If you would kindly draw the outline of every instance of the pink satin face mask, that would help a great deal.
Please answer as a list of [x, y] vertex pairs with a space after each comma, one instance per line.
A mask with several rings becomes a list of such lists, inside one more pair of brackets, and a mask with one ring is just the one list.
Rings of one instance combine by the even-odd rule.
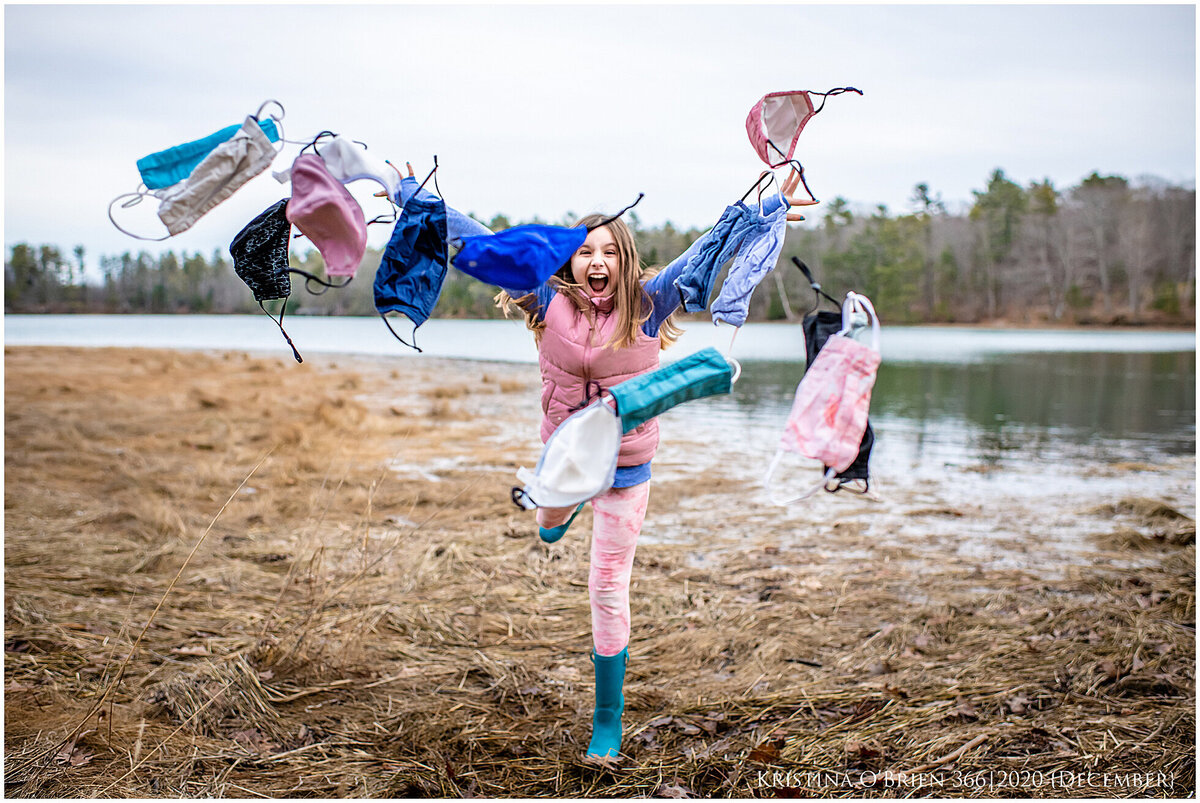
[[365, 216], [359, 204], [340, 182], [330, 174], [321, 157], [313, 154], [302, 154], [296, 158], [291, 171], [292, 196], [287, 207], [287, 219], [312, 241], [324, 259], [328, 276], [353, 276], [364, 256], [367, 239]]
[[[872, 305], [865, 296], [849, 292], [843, 306], [843, 326], [840, 332], [829, 337], [800, 382], [781, 439], [779, 448], [764, 482], [769, 484], [770, 478], [786, 451], [819, 461], [828, 468], [821, 483], [809, 493], [815, 492], [836, 474], [847, 470], [858, 456], [866, 427], [872, 392], [881, 358], [879, 351], [879, 324]], [[864, 312], [868, 314], [871, 324], [871, 345], [860, 343], [851, 336], [853, 317]], [[805, 498], [807, 493], [789, 501]]]
[[[770, 93], [761, 98], [751, 109], [746, 120], [746, 128], [751, 143], [761, 160], [773, 169], [786, 164], [793, 158], [797, 141], [807, 122], [822, 110], [826, 97], [847, 92], [862, 94], [860, 90], [850, 87], [842, 87], [825, 92], [795, 91]], [[812, 100], [813, 94], [821, 97], [820, 105], [815, 107]]]

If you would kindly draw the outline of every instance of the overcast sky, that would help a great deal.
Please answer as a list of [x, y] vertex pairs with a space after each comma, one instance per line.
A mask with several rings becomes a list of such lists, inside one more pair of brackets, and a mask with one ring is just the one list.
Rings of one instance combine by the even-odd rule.
[[[852, 85], [865, 93], [832, 98], [801, 136], [797, 149], [813, 192], [825, 202], [838, 194], [865, 208], [880, 203], [902, 213], [916, 183], [925, 182], [948, 202], [967, 202], [997, 166], [1022, 185], [1046, 177], [1065, 189], [1094, 170], [1192, 184], [1195, 177], [1195, 8], [1190, 5], [1147, 6], [499, 5], [471, 6], [6, 5], [4, 12], [5, 241], [86, 246], [91, 264], [101, 252], [223, 249], [247, 221], [290, 191], [265, 172], [183, 234], [161, 243], [143, 243], [117, 232], [107, 219], [108, 202], [139, 184], [136, 159], [241, 121], [269, 97], [283, 102], [286, 138], [302, 141], [326, 128], [361, 141], [382, 158], [411, 161], [421, 175], [438, 155], [440, 187], [449, 205], [486, 220], [494, 214], [559, 221], [571, 212], [614, 211], [645, 191], [638, 213], [644, 223], [706, 227], [748, 188], [762, 168], [743, 129], [747, 111], [766, 92]], [[119, 219], [152, 237], [164, 234], [151, 199]], [[369, 217], [387, 210], [369, 181], [350, 185]], [[371, 244], [382, 248], [391, 227], [371, 226]], [[289, 145], [272, 167], [285, 168], [300, 148]]]

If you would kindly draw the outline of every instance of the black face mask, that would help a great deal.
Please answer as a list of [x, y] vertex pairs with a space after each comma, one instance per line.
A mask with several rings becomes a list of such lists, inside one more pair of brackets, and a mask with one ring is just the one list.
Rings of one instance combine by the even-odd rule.
[[287, 199], [282, 199], [257, 216], [239, 232], [229, 246], [235, 272], [247, 285], [265, 313], [264, 300], [285, 299], [277, 322], [298, 363], [303, 360], [282, 325], [287, 298], [291, 290], [288, 262], [291, 223], [286, 218]]

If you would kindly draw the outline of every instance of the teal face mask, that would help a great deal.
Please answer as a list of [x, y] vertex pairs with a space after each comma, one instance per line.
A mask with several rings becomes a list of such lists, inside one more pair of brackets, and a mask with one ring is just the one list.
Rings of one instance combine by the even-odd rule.
[[[243, 127], [240, 123], [222, 129], [206, 137], [151, 154], [140, 159], [136, 163], [144, 185], [149, 190], [166, 188], [187, 179], [194, 169], [210, 153], [223, 143], [229, 140]], [[269, 118], [256, 121], [270, 142], [279, 142], [280, 135], [274, 120]]]

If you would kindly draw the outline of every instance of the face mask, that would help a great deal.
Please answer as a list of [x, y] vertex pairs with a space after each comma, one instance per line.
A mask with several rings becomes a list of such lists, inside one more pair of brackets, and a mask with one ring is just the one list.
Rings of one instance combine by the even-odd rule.
[[373, 286], [376, 308], [391, 332], [401, 343], [420, 351], [416, 344], [406, 342], [392, 329], [386, 314], [391, 311], [403, 314], [413, 322], [413, 332], [427, 320], [440, 295], [448, 267], [448, 254], [445, 204], [437, 196], [426, 199], [412, 197], [404, 206], [377, 270]]
[[550, 435], [535, 471], [519, 468], [517, 476], [526, 486], [513, 489], [513, 501], [527, 509], [535, 507], [569, 507], [588, 500], [612, 487], [622, 436], [649, 420], [685, 402], [710, 396], [729, 393], [740, 369], [712, 348], [706, 348], [674, 363], [618, 384], [607, 391], [616, 407], [615, 412], [606, 401], [598, 401], [571, 415]]
[[366, 222], [362, 209], [341, 183], [330, 174], [321, 158], [312, 154], [301, 154], [293, 163], [291, 179], [292, 197], [287, 210], [288, 220], [311, 241], [322, 255], [328, 276], [353, 276], [362, 260], [367, 243]]
[[346, 138], [336, 135], [331, 138], [317, 141], [314, 147], [319, 156], [323, 159], [330, 174], [342, 183], [347, 183], [361, 179], [371, 179], [382, 185], [390, 199], [397, 204], [399, 200], [401, 175], [398, 170], [388, 163], [372, 154], [363, 147]]
[[517, 472], [517, 479], [524, 483], [524, 489], [513, 488], [513, 499], [528, 509], [535, 507], [569, 507], [588, 500], [608, 490], [614, 480], [622, 435], [621, 420], [607, 404], [596, 402], [573, 414], [560, 424], [548, 440], [536, 468], [532, 472], [522, 467]]
[[625, 381], [609, 389], [621, 418], [623, 431], [627, 432], [670, 409], [689, 401], [730, 392], [740, 370], [736, 364], [722, 356], [716, 349], [708, 347], [668, 365]]
[[536, 224], [530, 224], [509, 228], [492, 235], [469, 236], [463, 238], [463, 244], [454, 261], [455, 268], [481, 281], [504, 288], [529, 291], [541, 285], [568, 261], [584, 242], [588, 233], [584, 227], [569, 228]]
[[[229, 250], [233, 260], [235, 272], [247, 285], [265, 313], [263, 302], [267, 300], [286, 299], [290, 294], [290, 285], [288, 259], [291, 226], [286, 217], [288, 199], [283, 199], [265, 210], [242, 229], [230, 244]], [[286, 304], [286, 300], [277, 322], [297, 361], [303, 361], [282, 325], [282, 321]]]
[[[784, 165], [791, 160], [799, 137], [807, 122], [822, 109], [827, 97], [853, 91], [862, 96], [861, 91], [852, 87], [835, 88], [825, 93], [802, 91], [768, 93], [751, 108], [746, 120], [746, 128], [751, 143], [758, 156], [769, 166], [773, 168]], [[811, 95], [821, 96], [821, 104], [814, 107]]]
[[276, 153], [266, 135], [253, 117], [247, 117], [245, 123], [234, 137], [218, 146], [201, 161], [184, 182], [163, 191], [160, 195], [163, 201], [157, 213], [172, 237], [188, 229], [204, 214], [228, 198], [238, 189], [269, 166]]
[[583, 243], [590, 231], [613, 222], [639, 203], [645, 193], [640, 193], [635, 201], [617, 213], [588, 228], [530, 224], [513, 227], [494, 234], [463, 237], [461, 247], [453, 262], [457, 269], [486, 283], [517, 291], [533, 291], [566, 264]]
[[[144, 186], [151, 190], [166, 188], [186, 179], [207, 155], [220, 145], [235, 136], [242, 127], [236, 124], [222, 129], [206, 137], [145, 156], [136, 162]], [[279, 142], [280, 134], [273, 119], [268, 118], [257, 122], [269, 142]]]
[[[843, 305], [841, 330], [830, 336], [808, 367], [798, 387], [777, 453], [763, 481], [769, 488], [769, 481], [785, 452], [792, 452], [804, 457], [820, 460], [826, 468], [821, 483], [800, 496], [789, 500], [772, 499], [780, 504], [805, 498], [834, 480], [839, 473], [851, 468], [859, 457], [866, 430], [871, 394], [880, 362], [879, 345], [879, 324], [872, 305], [865, 296], [849, 292]], [[855, 317], [865, 315], [870, 320], [871, 346], [860, 343], [852, 337]], [[841, 486], [839, 481], [832, 491]]]
[[239, 232], [228, 247], [233, 260], [235, 273], [247, 284], [258, 302], [286, 298], [290, 293], [290, 280], [288, 274], [288, 261], [291, 226], [286, 216], [288, 200], [284, 198], [257, 216]]

